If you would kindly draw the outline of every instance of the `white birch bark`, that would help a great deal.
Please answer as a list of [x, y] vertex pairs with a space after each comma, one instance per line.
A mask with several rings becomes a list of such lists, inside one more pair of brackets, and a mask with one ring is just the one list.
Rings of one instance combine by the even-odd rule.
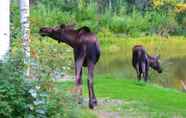
[[30, 28], [29, 24], [30, 26], [29, 21], [29, 0], [19, 0], [20, 6], [20, 11], [21, 17], [20, 15], [21, 25], [22, 36], [23, 44], [24, 58], [24, 62], [26, 66], [26, 74], [25, 72], [26, 78], [29, 78], [30, 76]]
[[3, 60], [4, 57], [9, 50], [10, 46], [10, 0], [0, 0], [0, 60]]

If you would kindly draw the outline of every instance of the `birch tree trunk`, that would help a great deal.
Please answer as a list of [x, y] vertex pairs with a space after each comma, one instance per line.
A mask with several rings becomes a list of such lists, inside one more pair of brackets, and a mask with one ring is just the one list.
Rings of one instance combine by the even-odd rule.
[[10, 0], [0, 0], [0, 60], [4, 60], [3, 59], [5, 55], [9, 50], [10, 46]]
[[30, 34], [29, 19], [29, 0], [19, 0], [20, 6], [20, 10], [21, 14], [20, 12], [21, 16], [20, 14], [21, 26], [22, 35], [23, 45], [24, 59], [24, 63], [26, 66], [26, 71], [25, 75], [27, 79], [28, 78], [30, 77]]

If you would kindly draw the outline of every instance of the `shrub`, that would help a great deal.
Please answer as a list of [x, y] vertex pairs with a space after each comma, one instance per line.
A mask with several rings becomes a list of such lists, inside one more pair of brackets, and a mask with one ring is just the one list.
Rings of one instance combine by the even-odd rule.
[[149, 12], [151, 13], [147, 14], [149, 17], [149, 22], [150, 22], [149, 24], [151, 25], [149, 30], [151, 33], [155, 33], [162, 34], [162, 33], [167, 35], [173, 33], [171, 32], [175, 32], [175, 30], [179, 27], [177, 23], [175, 18], [175, 14], [174, 12], [170, 13], [160, 13], [157, 11], [152, 11], [154, 12]]
[[50, 118], [79, 118], [81, 117], [81, 113], [78, 106], [75, 102], [76, 101], [72, 95], [68, 94], [65, 92], [60, 92], [55, 91], [51, 92], [48, 98], [48, 102], [49, 101], [47, 105], [48, 113], [47, 111], [47, 116]]
[[176, 19], [178, 23], [184, 27], [186, 26], [186, 11], [181, 12], [177, 13]]
[[24, 117], [29, 111], [29, 107], [28, 106], [30, 102], [31, 102], [29, 92], [28, 94], [29, 88], [27, 82], [26, 84], [23, 78], [23, 73], [22, 68], [23, 70], [23, 65], [20, 60], [20, 58], [15, 58], [13, 59], [9, 59], [5, 62], [1, 63], [0, 70], [0, 85], [1, 83], [0, 90], [0, 116], [4, 118], [14, 118], [18, 116], [20, 117]]
[[[24, 65], [21, 56], [17, 56], [13, 55], [15, 56], [11, 56], [5, 61], [0, 65], [0, 85], [1, 83], [0, 90], [0, 116], [3, 118], [24, 118], [22, 117], [31, 118], [48, 118], [46, 117], [53, 118], [79, 118], [80, 116], [81, 115], [76, 115], [80, 112], [78, 108], [79, 108], [77, 104], [76, 104], [73, 96], [68, 94], [64, 91], [60, 92], [55, 89], [55, 84], [51, 79], [47, 79], [46, 76], [41, 76], [39, 80], [29, 80], [25, 79], [23, 75], [23, 71]], [[45, 75], [45, 74], [40, 71], [41, 75]]]

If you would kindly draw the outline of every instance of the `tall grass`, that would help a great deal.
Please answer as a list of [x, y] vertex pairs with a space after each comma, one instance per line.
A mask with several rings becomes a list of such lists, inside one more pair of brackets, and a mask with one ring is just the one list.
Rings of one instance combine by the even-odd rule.
[[[182, 37], [178, 36], [174, 36], [166, 38], [165, 37], [157, 36], [148, 36], [132, 38], [133, 37], [128, 37], [121, 35], [119, 35], [107, 34], [105, 37], [103, 33], [98, 33], [99, 37], [102, 48], [104, 51], [105, 52], [112, 52], [122, 50], [125, 52], [126, 59], [127, 58], [131, 57], [131, 50], [134, 45], [140, 44], [144, 46], [148, 51], [152, 55], [157, 53], [161, 55], [162, 57], [166, 59], [174, 57], [181, 57], [186, 56], [185, 50], [186, 48], [186, 46], [184, 45], [186, 41], [186, 39], [183, 35]], [[170, 52], [172, 53], [169, 53]]]

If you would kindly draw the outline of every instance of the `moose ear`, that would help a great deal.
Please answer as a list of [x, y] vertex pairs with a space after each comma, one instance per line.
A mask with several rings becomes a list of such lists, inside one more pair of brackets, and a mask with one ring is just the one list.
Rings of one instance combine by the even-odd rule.
[[79, 33], [80, 31], [91, 32], [90, 28], [88, 26], [84, 26], [78, 29]]
[[60, 27], [61, 29], [65, 28], [65, 24], [61, 24]]

